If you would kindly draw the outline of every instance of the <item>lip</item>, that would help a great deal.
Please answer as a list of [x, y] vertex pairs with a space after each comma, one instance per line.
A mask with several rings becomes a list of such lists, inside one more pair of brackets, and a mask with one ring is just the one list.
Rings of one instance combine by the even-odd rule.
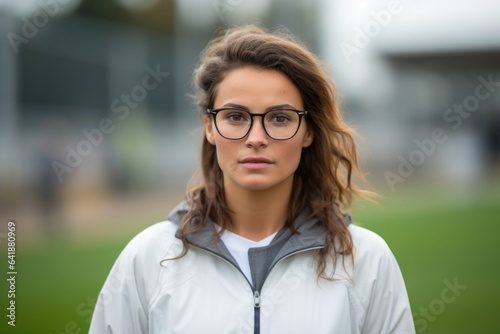
[[261, 157], [248, 157], [240, 161], [240, 164], [245, 167], [245, 168], [254, 170], [263, 169], [268, 167], [273, 164], [271, 161], [265, 158]]
[[269, 160], [265, 158], [261, 157], [248, 157], [240, 161], [240, 163], [261, 163], [269, 164], [273, 163]]

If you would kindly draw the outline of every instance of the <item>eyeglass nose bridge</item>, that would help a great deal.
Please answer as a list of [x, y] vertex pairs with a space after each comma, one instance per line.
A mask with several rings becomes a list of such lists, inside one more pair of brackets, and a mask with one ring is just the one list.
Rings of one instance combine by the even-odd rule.
[[261, 125], [263, 130], [267, 137], [268, 137], [272, 139], [274, 138], [270, 136], [266, 128], [265, 123], [265, 119], [266, 113], [263, 113], [259, 114], [247, 112], [250, 115], [251, 119], [250, 124], [245, 135], [241, 138], [243, 138], [247, 137], [250, 133], [254, 125], [254, 117], [261, 117]]

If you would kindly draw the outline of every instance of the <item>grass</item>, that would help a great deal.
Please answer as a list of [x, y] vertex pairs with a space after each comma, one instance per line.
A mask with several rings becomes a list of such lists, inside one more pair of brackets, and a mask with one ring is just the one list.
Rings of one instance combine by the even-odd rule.
[[[430, 210], [414, 210], [410, 215], [403, 210], [391, 215], [370, 215], [370, 222], [364, 225], [377, 232], [387, 241], [397, 258], [404, 276], [409, 294], [418, 333], [500, 333], [500, 324], [494, 320], [499, 311], [498, 298], [500, 294], [499, 276], [500, 250], [498, 239], [500, 232], [500, 199], [480, 200], [448, 206], [444, 208], [436, 207]], [[446, 287], [445, 281], [452, 284], [456, 281], [460, 286], [466, 286], [465, 290], [460, 290], [454, 301], [446, 303], [447, 297], [453, 299], [450, 292], [445, 292], [445, 299], [441, 294]]]
[[[440, 196], [435, 194], [433, 200], [418, 198], [387, 200], [384, 209], [370, 206], [355, 211], [355, 219], [358, 223], [378, 233], [387, 241], [397, 258], [406, 281], [418, 333], [475, 333], [500, 333], [500, 324], [495, 319], [500, 310], [498, 299], [500, 295], [499, 276], [500, 250], [497, 239], [500, 234], [500, 196], [475, 197], [467, 200], [445, 201], [440, 206]], [[102, 237], [98, 240], [85, 238], [73, 239], [56, 239], [43, 243], [23, 246], [20, 239], [17, 253], [18, 271], [16, 291], [17, 323], [15, 328], [6, 325], [5, 315], [0, 325], [0, 333], [11, 333], [36, 334], [40, 333], [65, 334], [86, 333], [95, 299], [113, 262], [125, 245], [137, 231], [125, 231], [119, 235]], [[443, 302], [442, 292], [446, 287], [446, 281], [452, 284], [455, 280], [466, 287], [451, 301]], [[6, 285], [2, 283], [1, 297], [5, 308], [6, 304]], [[5, 259], [4, 248], [2, 243], [2, 258]]]

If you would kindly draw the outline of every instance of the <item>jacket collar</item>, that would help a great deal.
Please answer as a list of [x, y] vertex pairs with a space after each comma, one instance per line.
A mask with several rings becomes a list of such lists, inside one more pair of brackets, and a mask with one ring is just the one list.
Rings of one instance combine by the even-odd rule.
[[[302, 212], [295, 220], [293, 224], [299, 233], [293, 234], [289, 228], [285, 227], [281, 229], [271, 243], [271, 245], [279, 241], [286, 240], [294, 246], [300, 248], [314, 247], [324, 245], [324, 237], [326, 230], [325, 226], [316, 217], [311, 217], [311, 211], [308, 209]], [[197, 246], [205, 248], [210, 248], [217, 244], [217, 241], [213, 239], [216, 232], [215, 222], [210, 218], [200, 231], [190, 234], [187, 238], [188, 242]], [[188, 211], [188, 203], [184, 200], [172, 210], [168, 216], [168, 220], [173, 222], [181, 228], [184, 218]], [[352, 222], [351, 215], [345, 213], [344, 218], [344, 223], [349, 226]], [[199, 219], [196, 218], [190, 223], [195, 225], [199, 223]], [[176, 237], [180, 239], [180, 228], [176, 233]]]
[[[298, 233], [293, 233], [291, 229], [287, 227], [283, 227], [277, 234], [268, 246], [250, 249], [249, 254], [250, 266], [257, 269], [252, 271], [252, 278], [254, 285], [258, 287], [262, 285], [265, 278], [272, 267], [281, 259], [286, 256], [303, 250], [323, 248], [325, 245], [326, 228], [317, 217], [311, 217], [311, 210], [304, 210], [295, 220], [293, 223]], [[192, 245], [224, 258], [239, 268], [239, 266], [225, 246], [223, 242], [217, 236], [217, 231], [214, 220], [209, 219], [203, 227], [198, 231], [187, 236], [188, 243]], [[176, 224], [180, 227], [189, 208], [185, 201], [175, 207], [169, 215], [168, 219]], [[352, 223], [352, 218], [347, 213], [344, 217], [344, 222], [347, 226]], [[195, 218], [189, 223], [194, 224], [199, 224], [199, 219]], [[176, 232], [176, 237], [180, 239], [180, 228]]]

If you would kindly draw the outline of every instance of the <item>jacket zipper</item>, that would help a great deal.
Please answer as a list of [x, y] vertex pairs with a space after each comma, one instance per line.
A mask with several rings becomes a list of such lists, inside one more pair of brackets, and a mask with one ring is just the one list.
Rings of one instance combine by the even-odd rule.
[[259, 291], [255, 291], [254, 294], [254, 307], [256, 308], [260, 308], [260, 295]]
[[241, 273], [249, 285], [253, 292], [254, 316], [254, 334], [260, 334], [260, 317], [261, 297], [260, 292], [268, 277], [273, 268], [280, 262], [285, 259], [296, 254], [311, 250], [323, 248], [325, 246], [318, 246], [301, 249], [290, 253], [285, 255], [278, 260], [274, 265], [270, 267], [262, 284], [258, 289], [255, 289], [243, 272], [233, 263], [228, 259], [206, 248], [191, 244], [191, 245], [215, 256], [219, 258], [233, 266], [237, 270]]
[[260, 305], [261, 301], [260, 292], [256, 290], [255, 292], [254, 290], [254, 334], [260, 334]]

